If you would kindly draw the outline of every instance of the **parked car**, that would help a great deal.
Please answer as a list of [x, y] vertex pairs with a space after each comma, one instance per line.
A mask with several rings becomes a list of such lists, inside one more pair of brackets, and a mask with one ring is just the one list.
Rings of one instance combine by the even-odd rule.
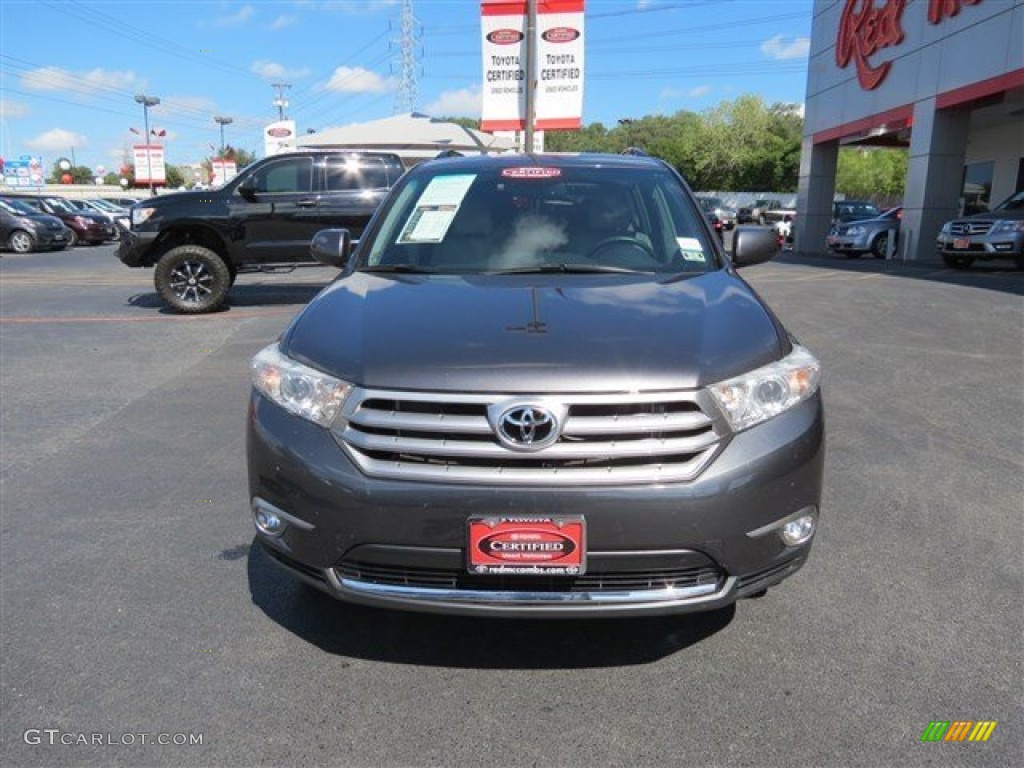
[[137, 203], [142, 202], [142, 198], [122, 197], [105, 197], [101, 199], [115, 205], [127, 210]]
[[772, 198], [761, 198], [756, 200], [751, 206], [742, 206], [737, 209], [737, 223], [754, 223], [762, 225], [768, 224], [767, 212], [771, 210], [783, 210], [783, 205], [780, 200]]
[[716, 233], [720, 238], [724, 237], [724, 223], [715, 210], [712, 201], [706, 198], [696, 198], [710, 224]]
[[834, 223], [826, 239], [826, 245], [835, 253], [844, 254], [851, 259], [870, 252], [875, 258], [882, 259], [886, 257], [891, 239], [894, 249], [898, 240], [902, 208], [898, 207], [887, 210], [874, 218]]
[[833, 202], [833, 225], [839, 223], [877, 218], [882, 212], [877, 206], [870, 202], [857, 200], [845, 200]]
[[0, 197], [0, 242], [8, 249], [16, 253], [27, 253], [39, 250], [61, 250], [67, 246], [69, 239], [67, 230], [60, 219], [43, 213], [17, 199]]
[[772, 258], [779, 252], [770, 228], [738, 227], [730, 259], [676, 169], [653, 157], [605, 155], [491, 155], [428, 161], [410, 170], [394, 189], [354, 249], [346, 229], [323, 230], [312, 240], [315, 257], [343, 270], [252, 363], [253, 386], [246, 423], [250, 501], [260, 549], [293, 576], [338, 598], [392, 608], [503, 617], [639, 616], [716, 609], [781, 582], [807, 560], [821, 504], [824, 426], [819, 363], [782, 325], [735, 269]]
[[82, 243], [94, 245], [114, 238], [114, 227], [106, 217], [87, 211], [79, 210], [65, 198], [54, 196], [43, 196], [20, 193], [5, 193], [6, 197], [19, 200], [43, 213], [58, 217], [70, 231], [68, 244], [72, 246]]
[[107, 220], [112, 226], [113, 234], [110, 240], [118, 240], [123, 227], [127, 229], [129, 221], [127, 212], [115, 207], [108, 203], [101, 204], [91, 199], [73, 198], [66, 199], [76, 210], [98, 215]]
[[1024, 189], [1009, 197], [990, 211], [945, 222], [937, 238], [937, 249], [948, 266], [958, 269], [968, 269], [976, 260], [1013, 259], [1019, 267], [1024, 268]]
[[720, 198], [700, 196], [698, 199], [704, 209], [713, 212], [722, 223], [722, 227], [726, 230], [730, 230], [735, 227], [737, 220], [737, 211], [726, 206]]
[[298, 264], [313, 265], [309, 246], [315, 232], [328, 226], [346, 226], [355, 238], [360, 235], [386, 193], [405, 171], [399, 156], [389, 153], [356, 153], [331, 150], [317, 150], [274, 155], [253, 164], [223, 186], [213, 190], [176, 193], [151, 198], [131, 208], [131, 229], [123, 234], [117, 256], [128, 267], [154, 267], [155, 288], [166, 305], [184, 313], [212, 312], [223, 304], [239, 272], [291, 268]]

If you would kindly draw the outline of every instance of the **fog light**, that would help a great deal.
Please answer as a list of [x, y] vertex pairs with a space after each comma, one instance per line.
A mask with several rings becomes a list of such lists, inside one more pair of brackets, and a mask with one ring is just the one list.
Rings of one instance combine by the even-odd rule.
[[784, 543], [788, 546], [794, 546], [807, 542], [813, 535], [816, 528], [816, 520], [814, 515], [804, 515], [793, 520], [785, 524], [779, 531], [781, 537]]
[[284, 532], [286, 525], [284, 521], [277, 515], [273, 512], [263, 507], [258, 507], [254, 512], [254, 522], [259, 531], [271, 537], [278, 537]]

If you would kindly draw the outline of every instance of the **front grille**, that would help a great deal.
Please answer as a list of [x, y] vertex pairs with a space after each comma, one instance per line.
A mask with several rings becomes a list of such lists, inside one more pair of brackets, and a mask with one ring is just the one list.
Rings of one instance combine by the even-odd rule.
[[966, 235], [971, 236], [988, 234], [995, 222], [989, 221], [955, 221], [950, 224], [950, 232], [954, 235]]
[[[501, 395], [468, 395], [355, 390], [349, 398], [334, 434], [363, 473], [376, 477], [433, 482], [511, 485], [625, 484], [688, 481], [697, 475], [710, 459], [722, 440], [696, 392], [642, 394], [578, 395], [538, 398]], [[561, 414], [562, 429], [554, 443], [538, 451], [513, 450], [498, 440], [493, 421], [506, 404], [540, 402]]]
[[334, 569], [337, 578], [379, 585], [433, 589], [485, 591], [562, 592], [591, 593], [678, 589], [712, 585], [718, 588], [724, 577], [723, 571], [712, 565], [683, 568], [671, 568], [603, 573], [589, 573], [578, 577], [556, 576], [481, 576], [459, 570], [400, 567], [345, 561]]

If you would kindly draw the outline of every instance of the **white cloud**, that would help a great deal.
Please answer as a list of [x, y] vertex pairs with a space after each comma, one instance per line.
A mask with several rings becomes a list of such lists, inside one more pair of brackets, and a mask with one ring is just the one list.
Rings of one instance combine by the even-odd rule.
[[75, 73], [56, 67], [45, 67], [25, 73], [21, 79], [21, 84], [28, 89], [40, 91], [64, 91], [79, 94], [93, 94], [100, 91], [113, 89], [124, 90], [143, 87], [145, 82], [137, 77], [132, 71], [109, 71], [97, 68], [86, 72]]
[[334, 72], [329, 82], [324, 87], [328, 90], [353, 93], [380, 92], [393, 90], [396, 85], [393, 78], [385, 78], [373, 72], [360, 67], [353, 68], [345, 67], [338, 67]]
[[257, 60], [250, 65], [250, 71], [268, 80], [283, 79], [300, 79], [309, 75], [310, 71], [308, 68], [290, 69], [279, 63], [267, 60]]
[[49, 153], [69, 153], [72, 147], [79, 148], [87, 146], [88, 142], [86, 137], [72, 131], [56, 128], [25, 141], [25, 143], [29, 148]]
[[275, 19], [270, 26], [271, 31], [275, 31], [297, 24], [298, 18], [294, 16], [282, 14]]
[[479, 118], [481, 114], [481, 89], [477, 87], [442, 92], [437, 99], [424, 107], [424, 111], [428, 114], [436, 116], [457, 117], [462, 116]]
[[810, 42], [809, 38], [803, 37], [794, 38], [788, 43], [783, 35], [777, 35], [761, 44], [760, 50], [769, 57], [779, 60], [805, 58], [809, 55]]
[[689, 90], [686, 95], [691, 98], [699, 98], [709, 94], [712, 90], [711, 86], [707, 85], [700, 85]]
[[23, 117], [29, 114], [30, 108], [26, 105], [19, 102], [12, 101], [5, 99], [0, 99], [0, 118], [5, 119], [11, 119]]
[[250, 5], [244, 5], [235, 13], [228, 16], [217, 17], [212, 24], [219, 27], [236, 26], [243, 24], [253, 17], [255, 13], [254, 8]]

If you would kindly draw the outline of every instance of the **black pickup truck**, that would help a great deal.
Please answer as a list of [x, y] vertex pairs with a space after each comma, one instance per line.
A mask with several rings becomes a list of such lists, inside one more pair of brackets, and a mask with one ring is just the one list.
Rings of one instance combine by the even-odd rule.
[[315, 264], [310, 255], [310, 243], [316, 231], [331, 227], [347, 228], [357, 239], [387, 193], [404, 172], [401, 160], [396, 154], [316, 150], [274, 155], [253, 164], [219, 189], [168, 194], [143, 201], [131, 207], [131, 229], [123, 237], [116, 254], [129, 267], [155, 267], [154, 284], [164, 303], [178, 311], [193, 314], [213, 311], [222, 306], [238, 273], [292, 268], [298, 264]]

